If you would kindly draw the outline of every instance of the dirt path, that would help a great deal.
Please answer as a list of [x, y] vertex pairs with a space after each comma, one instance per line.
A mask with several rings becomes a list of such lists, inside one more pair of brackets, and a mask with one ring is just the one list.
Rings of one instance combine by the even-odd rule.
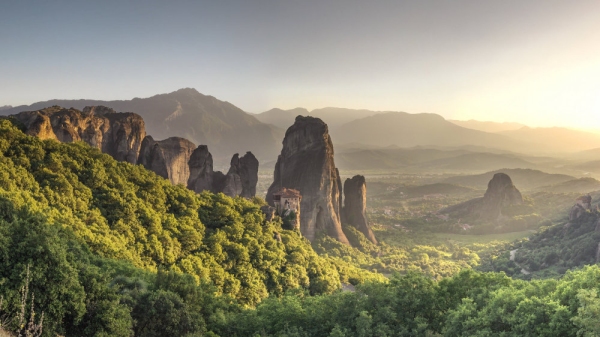
[[510, 261], [513, 261], [517, 266], [521, 268], [521, 273], [526, 275], [530, 274], [530, 272], [521, 266], [521, 265], [514, 261], [515, 260], [515, 256], [518, 249], [515, 249], [510, 251]]

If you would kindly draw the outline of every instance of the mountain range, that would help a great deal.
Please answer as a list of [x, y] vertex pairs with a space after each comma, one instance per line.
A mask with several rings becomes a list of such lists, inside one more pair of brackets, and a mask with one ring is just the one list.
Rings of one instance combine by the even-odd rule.
[[349, 170], [390, 169], [403, 169], [411, 171], [432, 170], [442, 169], [446, 171], [460, 171], [464, 172], [477, 171], [481, 172], [493, 170], [500, 167], [509, 168], [535, 168], [538, 164], [531, 162], [527, 156], [520, 156], [510, 153], [501, 153], [487, 152], [483, 150], [457, 149], [444, 149], [428, 148], [419, 146], [410, 148], [358, 149], [343, 148], [335, 154], [337, 164], [339, 168]]
[[174, 136], [182, 137], [188, 139], [194, 143], [207, 145], [218, 163], [227, 164], [232, 153], [245, 153], [250, 150], [260, 159], [273, 158], [279, 150], [281, 139], [283, 139], [283, 130], [274, 126], [262, 123], [254, 117], [228, 102], [221, 101], [211, 96], [204, 95], [192, 88], [185, 88], [166, 94], [157, 95], [147, 98], [135, 98], [131, 100], [104, 101], [96, 100], [53, 100], [35, 103], [28, 106], [19, 106], [0, 111], [3, 115], [15, 114], [22, 111], [38, 110], [51, 106], [73, 107], [80, 110], [87, 106], [107, 106], [117, 111], [134, 112], [142, 116], [146, 124], [147, 133], [159, 140]]
[[424, 113], [418, 114], [412, 114], [401, 112], [387, 112], [352, 121], [332, 130], [332, 137], [335, 142], [343, 143], [354, 142], [380, 146], [398, 145], [404, 147], [409, 147], [421, 145], [454, 146], [474, 145], [509, 150], [529, 148], [528, 142], [516, 141], [506, 136], [465, 128], [454, 124], [446, 120], [441, 115]]
[[526, 126], [515, 130], [507, 130], [498, 133], [519, 141], [536, 143], [538, 148], [546, 151], [550, 148], [557, 152], [566, 152], [583, 151], [597, 148], [600, 143], [600, 135], [594, 133], [558, 127], [544, 128], [531, 128]]
[[544, 186], [556, 185], [570, 181], [576, 180], [576, 178], [572, 176], [561, 174], [553, 174], [531, 169], [502, 169], [475, 175], [464, 175], [447, 178], [442, 181], [443, 183], [452, 184], [480, 189], [485, 189], [492, 178], [498, 173], [503, 173], [509, 175], [516, 186], [523, 190], [529, 190], [538, 188]]
[[[352, 152], [357, 149], [376, 151], [362, 153], [346, 154], [340, 159], [341, 167], [357, 167], [352, 162], [372, 157], [372, 162], [357, 163], [359, 167], [388, 168], [411, 165], [396, 155], [397, 159], [381, 159], [390, 150], [420, 146], [439, 150], [467, 150], [471, 152], [492, 153], [503, 156], [499, 163], [498, 156], [474, 156], [462, 153], [465, 157], [456, 159], [455, 163], [435, 162], [430, 163], [449, 169], [460, 169], [466, 165], [482, 170], [503, 167], [535, 167], [510, 156], [510, 153], [549, 154], [584, 151], [600, 148], [600, 136], [592, 133], [562, 128], [530, 128], [517, 123], [503, 123], [447, 120], [436, 114], [424, 113], [414, 114], [398, 112], [335, 108], [331, 107], [309, 111], [303, 107], [289, 110], [274, 109], [258, 114], [250, 114], [230, 103], [201, 93], [189, 87], [169, 93], [145, 98], [108, 101], [86, 99], [72, 100], [52, 100], [14, 107], [6, 106], [0, 108], [0, 115], [15, 114], [22, 111], [38, 110], [51, 106], [82, 109], [86, 106], [104, 105], [118, 111], [138, 113], [144, 118], [147, 132], [158, 140], [174, 136], [183, 137], [197, 144], [207, 145], [213, 154], [216, 166], [226, 166], [232, 153], [244, 153], [251, 150], [262, 163], [276, 160], [286, 130], [298, 115], [308, 115], [320, 118], [328, 125], [331, 137], [337, 151]], [[600, 160], [600, 154], [589, 152], [585, 161]], [[476, 164], [490, 159], [489, 164]]]
[[518, 123], [504, 122], [503, 123], [486, 121], [479, 121], [470, 119], [466, 121], [458, 120], [448, 120], [457, 125], [471, 129], [488, 132], [495, 133], [505, 131], [516, 130], [526, 126], [526, 125]]
[[316, 109], [309, 112], [306, 108], [298, 108], [287, 110], [277, 109], [277, 108], [255, 115], [255, 117], [263, 123], [272, 124], [281, 128], [286, 129], [293, 124], [296, 116], [301, 115], [308, 115], [319, 118], [327, 123], [330, 129], [333, 130], [342, 125], [350, 122], [354, 120], [363, 118], [387, 112], [379, 111], [374, 111], [362, 109], [361, 110], [331, 107], [325, 107], [327, 108]]

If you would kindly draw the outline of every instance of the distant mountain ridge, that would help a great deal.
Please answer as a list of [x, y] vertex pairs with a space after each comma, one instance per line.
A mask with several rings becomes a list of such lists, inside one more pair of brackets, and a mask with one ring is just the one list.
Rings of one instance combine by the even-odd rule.
[[293, 124], [297, 115], [309, 116], [316, 117], [324, 121], [330, 129], [334, 129], [344, 124], [354, 120], [379, 114], [390, 112], [388, 111], [374, 111], [363, 109], [352, 109], [332, 107], [325, 107], [327, 108], [315, 109], [309, 112], [306, 108], [298, 108], [287, 110], [278, 109], [276, 108], [259, 114], [253, 115], [259, 120], [264, 123], [275, 125], [284, 129], [286, 129]]
[[536, 164], [528, 161], [526, 157], [522, 157], [509, 153], [484, 152], [480, 150], [452, 149], [439, 149], [420, 147], [410, 147], [412, 148], [354, 149], [345, 149], [341, 151], [336, 151], [335, 157], [340, 169], [355, 170], [386, 169], [424, 170], [444, 170], [468, 172], [476, 171], [483, 172], [497, 169], [502, 167], [507, 168], [535, 168]]
[[415, 114], [400, 112], [388, 112], [352, 121], [332, 130], [332, 139], [336, 142], [342, 143], [355, 142], [385, 147], [391, 145], [396, 145], [404, 147], [409, 147], [421, 145], [446, 146], [454, 146], [475, 145], [508, 150], [523, 149], [529, 148], [528, 143], [521, 141], [516, 141], [506, 136], [465, 128], [454, 124], [446, 120], [440, 115], [427, 113]]
[[504, 131], [515, 130], [519, 129], [526, 126], [526, 125], [520, 123], [508, 122], [502, 122], [480, 121], [471, 119], [466, 121], [460, 120], [448, 120], [457, 125], [471, 129], [487, 132], [495, 133]]
[[600, 147], [600, 135], [594, 133], [559, 127], [539, 128], [532, 128], [527, 126], [514, 130], [501, 131], [499, 134], [507, 136], [519, 141], [528, 141], [537, 143], [546, 147], [552, 148], [556, 151], [563, 152], [570, 152], [591, 150]]
[[358, 144], [361, 148], [410, 147], [414, 146], [443, 147], [448, 148], [469, 146], [489, 149], [497, 153], [498, 150], [523, 153], [571, 153], [600, 147], [600, 134], [560, 127], [544, 128], [532, 128], [520, 123], [498, 122], [470, 120], [466, 121], [448, 120], [437, 114], [421, 113], [413, 114], [397, 111], [376, 111], [361, 109], [350, 109], [330, 107], [309, 111], [303, 107], [289, 110], [274, 109], [254, 115], [260, 121], [286, 129], [292, 124], [297, 114], [305, 114], [319, 118], [328, 124], [333, 140], [337, 145]]
[[[526, 127], [513, 130], [521, 124], [471, 121], [450, 121], [437, 114], [424, 113], [414, 114], [402, 112], [377, 111], [328, 107], [309, 111], [303, 108], [287, 110], [274, 109], [255, 115], [249, 114], [229, 102], [219, 100], [212, 96], [204, 95], [191, 88], [185, 88], [170, 93], [155, 95], [151, 97], [109, 101], [93, 100], [53, 100], [35, 103], [28, 106], [6, 107], [0, 109], [0, 115], [15, 114], [24, 111], [34, 111], [56, 105], [68, 108], [82, 109], [86, 106], [106, 106], [119, 111], [133, 112], [142, 116], [146, 123], [147, 132], [157, 140], [163, 140], [173, 136], [186, 138], [194, 143], [207, 145], [212, 151], [216, 167], [225, 168], [229, 164], [230, 154], [251, 151], [262, 163], [275, 162], [286, 129], [292, 124], [298, 115], [318, 117], [328, 124], [332, 140], [337, 149], [361, 148], [376, 151], [370, 156], [380, 158], [383, 150], [413, 147], [417, 146], [447, 150], [461, 149], [473, 152], [500, 154], [519, 153], [549, 154], [582, 151], [600, 147], [600, 135], [561, 128], [543, 128], [533, 129]], [[448, 169], [462, 169], [471, 162], [479, 170], [491, 170], [491, 166], [477, 164], [484, 161], [482, 156], [466, 158], [464, 163], [437, 163]], [[499, 160], [495, 168], [520, 166], [530, 168], [535, 166], [505, 157], [491, 156]], [[512, 128], [496, 133], [475, 130], [476, 125], [497, 128]], [[391, 163], [386, 159], [383, 167], [402, 166], [400, 162]], [[376, 168], [373, 163], [360, 164]], [[590, 153], [588, 160], [596, 160]], [[456, 125], [462, 123], [473, 128]], [[356, 160], [348, 157], [349, 162]]]
[[131, 100], [102, 101], [98, 100], [53, 100], [35, 103], [28, 106], [19, 106], [4, 110], [0, 113], [6, 115], [15, 114], [22, 111], [40, 110], [47, 107], [56, 105], [75, 108], [80, 110], [87, 106], [106, 106], [119, 111], [135, 112], [144, 118], [147, 132], [160, 140], [175, 136], [186, 138], [195, 143], [208, 145], [217, 160], [221, 159], [222, 164], [227, 164], [232, 153], [244, 153], [251, 150], [257, 157], [271, 159], [276, 157], [283, 134], [283, 130], [261, 122], [229, 102], [221, 101], [212, 96], [204, 95], [191, 88], [185, 88], [166, 94], [161, 94], [146, 98], [135, 98]]
[[539, 187], [553, 185], [563, 183], [569, 181], [576, 180], [576, 177], [562, 174], [553, 174], [531, 169], [503, 169], [476, 175], [469, 175], [457, 176], [444, 179], [442, 182], [481, 189], [485, 187], [495, 174], [502, 172], [508, 174], [516, 185], [525, 190], [538, 188]]

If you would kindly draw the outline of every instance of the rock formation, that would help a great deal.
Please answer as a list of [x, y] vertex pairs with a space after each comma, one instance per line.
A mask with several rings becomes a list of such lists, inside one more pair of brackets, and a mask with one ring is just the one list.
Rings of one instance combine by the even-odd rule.
[[587, 196], [582, 196], [576, 199], [576, 203], [571, 209], [569, 215], [569, 221], [573, 221], [577, 219], [586, 212], [590, 210], [591, 210], [592, 197], [589, 195], [585, 195]]
[[231, 160], [231, 165], [226, 177], [225, 185], [223, 189], [223, 193], [230, 196], [236, 196], [238, 195], [247, 198], [254, 197], [256, 193], [256, 187], [258, 180], [258, 169], [259, 163], [255, 156], [251, 152], [247, 152], [244, 156], [240, 157], [236, 153]]
[[342, 230], [340, 218], [341, 196], [341, 181], [334, 163], [334, 152], [327, 125], [319, 118], [297, 116], [293, 125], [286, 132], [281, 153], [278, 158], [274, 172], [274, 181], [268, 190], [267, 199], [270, 205], [274, 206], [272, 194], [284, 188], [291, 188], [300, 191], [302, 198], [301, 202], [300, 229], [302, 234], [310, 240], [314, 240], [317, 231], [323, 230], [329, 235], [343, 243], [349, 244], [348, 240]]
[[213, 161], [212, 156], [206, 145], [201, 145], [193, 151], [188, 163], [189, 163], [189, 169], [190, 173], [187, 185], [188, 188], [199, 193], [206, 190], [214, 192], [213, 187]]
[[342, 216], [342, 221], [344, 225], [350, 225], [356, 228], [366, 236], [369, 240], [375, 244], [377, 244], [377, 240], [368, 223], [366, 215], [366, 184], [364, 176], [357, 175], [350, 179], [346, 179], [343, 189], [344, 191], [344, 204]]
[[266, 221], [271, 221], [275, 218], [276, 212], [276, 211], [275, 207], [269, 206], [263, 206], [260, 208], [265, 217]]
[[22, 112], [12, 116], [25, 126], [27, 134], [36, 136], [42, 139], [53, 139], [63, 142], [69, 142], [82, 141], [110, 155], [117, 160], [135, 164], [140, 150], [142, 141], [146, 135], [145, 126], [142, 117], [134, 113], [117, 113], [112, 109], [101, 106], [85, 107], [83, 111], [72, 109], [67, 109], [57, 106], [53, 106], [42, 110]]
[[155, 141], [151, 136], [147, 136], [142, 143], [138, 163], [142, 165], [146, 168], [165, 178], [170, 180], [174, 184], [183, 184], [187, 186], [190, 175], [190, 168], [189, 163], [192, 153], [197, 146], [186, 139], [177, 137], [173, 137], [160, 141]]
[[206, 190], [216, 193], [222, 192], [230, 197], [240, 196], [248, 198], [254, 197], [256, 193], [256, 187], [258, 179], [258, 161], [250, 151], [240, 158], [236, 153], [231, 160], [231, 166], [226, 176], [221, 171], [213, 171], [213, 159], [206, 145], [201, 145], [194, 150], [189, 160], [189, 166], [190, 174], [187, 183], [188, 188], [193, 190], [199, 193]]
[[488, 188], [482, 200], [482, 204], [479, 211], [481, 219], [485, 219], [492, 220], [497, 219], [502, 215], [501, 212], [502, 208], [508, 206], [523, 203], [523, 198], [520, 192], [513, 184], [511, 179], [507, 174], [501, 173], [496, 173], [488, 184]]
[[231, 167], [226, 175], [220, 172], [213, 172], [213, 159], [205, 144], [196, 148], [195, 144], [184, 138], [173, 137], [157, 142], [150, 136], [146, 136], [145, 125], [142, 117], [134, 113], [117, 113], [113, 109], [103, 106], [87, 106], [81, 111], [72, 108], [68, 109], [57, 106], [41, 109], [42, 110], [21, 112], [11, 117], [23, 124], [26, 133], [44, 139], [52, 139], [62, 142], [82, 141], [96, 148], [118, 160], [141, 165], [176, 184], [183, 184], [198, 192], [208, 190], [215, 193], [222, 192], [230, 196], [241, 196], [249, 198], [255, 196], [259, 162], [250, 151], [241, 157], [236, 153], [231, 160]]
[[503, 173], [496, 173], [490, 181], [486, 192], [484, 196], [479, 198], [473, 199], [444, 209], [439, 213], [446, 214], [451, 214], [457, 217], [465, 217], [473, 220], [494, 221], [501, 220], [503, 216], [502, 209], [508, 206], [522, 204], [523, 200], [522, 196], [518, 189], [514, 186], [510, 177]]

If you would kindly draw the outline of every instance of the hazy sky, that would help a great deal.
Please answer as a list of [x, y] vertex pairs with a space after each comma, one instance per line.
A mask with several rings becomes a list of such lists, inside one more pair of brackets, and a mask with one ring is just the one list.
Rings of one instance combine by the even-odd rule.
[[249, 112], [261, 112], [274, 107], [285, 108], [304, 107], [310, 109], [328, 106], [438, 113], [448, 118], [522, 122], [526, 124], [600, 128], [600, 1], [522, 1], [493, 0], [489, 1], [284, 1], [53, 1], [1, 0], [0, 5], [0, 104], [19, 105], [54, 98], [129, 99], [173, 91], [183, 87], [193, 87], [202, 92], [230, 102]]

